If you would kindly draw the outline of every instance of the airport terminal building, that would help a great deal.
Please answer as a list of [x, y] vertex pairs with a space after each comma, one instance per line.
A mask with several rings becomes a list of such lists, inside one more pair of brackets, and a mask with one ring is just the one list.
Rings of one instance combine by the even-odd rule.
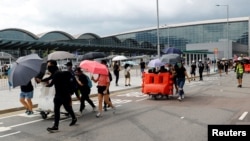
[[[0, 30], [0, 52], [5, 52], [10, 54], [16, 58], [20, 56], [26, 55], [32, 52], [38, 53], [42, 57], [54, 50], [62, 50], [71, 52], [77, 55], [80, 55], [90, 51], [99, 51], [107, 53], [108, 55], [117, 54], [123, 54], [128, 56], [147, 55], [157, 55], [157, 27], [150, 27], [121, 33], [108, 36], [102, 37], [94, 33], [84, 33], [80, 35], [71, 35], [68, 33], [61, 31], [53, 31], [46, 33], [36, 35], [24, 29], [11, 28]], [[181, 49], [184, 53], [187, 63], [193, 60], [203, 59], [209, 57], [210, 59], [231, 58], [235, 55], [243, 54], [248, 56], [250, 51], [249, 46], [249, 17], [238, 17], [240, 18], [219, 19], [203, 21], [184, 23], [179, 24], [163, 25], [159, 27], [159, 32], [160, 48], [162, 49], [166, 47], [175, 47]]]

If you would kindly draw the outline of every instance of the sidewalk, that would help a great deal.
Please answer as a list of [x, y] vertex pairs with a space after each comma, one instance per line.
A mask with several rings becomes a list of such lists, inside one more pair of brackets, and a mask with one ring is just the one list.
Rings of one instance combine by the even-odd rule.
[[[0, 114], [5, 114], [3, 113], [11, 112], [23, 109], [25, 109], [19, 101], [20, 87], [16, 87], [16, 88], [0, 90], [0, 94], [2, 98], [0, 100]], [[125, 80], [123, 71], [120, 72], [120, 77], [118, 82], [119, 86], [115, 86], [115, 77], [113, 74], [111, 71], [113, 79], [110, 86], [110, 92], [111, 94], [116, 91], [120, 91], [135, 88], [140, 88], [142, 83], [142, 81], [139, 70], [135, 69], [132, 69], [131, 72], [131, 86], [125, 86]], [[32, 100], [34, 106], [38, 106], [37, 105], [41, 99], [40, 94], [41, 96], [40, 88], [41, 90], [41, 86], [40, 85], [36, 85], [34, 88], [34, 96]], [[96, 83], [93, 83], [93, 87], [91, 89], [91, 95], [93, 96], [98, 93], [97, 92]], [[75, 98], [75, 95], [73, 95], [73, 98]]]

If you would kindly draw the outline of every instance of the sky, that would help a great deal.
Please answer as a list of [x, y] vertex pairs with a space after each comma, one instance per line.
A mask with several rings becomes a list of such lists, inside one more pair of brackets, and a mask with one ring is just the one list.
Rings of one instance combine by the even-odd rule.
[[[37, 35], [43, 33], [54, 31], [61, 31], [66, 32], [72, 35], [78, 35], [86, 33], [94, 33], [102, 37], [124, 32], [145, 28], [153, 27], [157, 27], [157, 0], [0, 0], [0, 30], [11, 28], [17, 28], [26, 30]], [[250, 16], [250, 12], [249, 8], [250, 4], [250, 0], [158, 0], [159, 20], [159, 25], [167, 25], [207, 20], [218, 19], [223, 19], [227, 18], [227, 6], [216, 6], [217, 4], [224, 5], [228, 5], [229, 9], [229, 18], [240, 17], [246, 17]]]

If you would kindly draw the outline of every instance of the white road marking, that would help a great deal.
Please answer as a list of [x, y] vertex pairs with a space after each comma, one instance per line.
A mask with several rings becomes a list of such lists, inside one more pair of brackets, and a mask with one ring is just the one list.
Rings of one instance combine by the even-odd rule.
[[22, 131], [18, 131], [16, 132], [12, 132], [14, 133], [7, 134], [0, 136], [0, 138], [6, 137], [9, 136], [16, 134], [22, 133], [20, 132]]
[[239, 118], [239, 120], [243, 120], [246, 116], [248, 113], [249, 112], [244, 112]]
[[148, 99], [148, 97], [146, 98], [136, 100], [136, 102], [138, 102]]
[[12, 129], [9, 127], [0, 127], [0, 132], [2, 132], [7, 131]]
[[44, 120], [45, 119], [38, 119], [40, 120], [36, 120], [28, 122], [23, 123], [10, 126], [9, 127], [11, 128], [20, 126], [29, 124], [37, 122]]

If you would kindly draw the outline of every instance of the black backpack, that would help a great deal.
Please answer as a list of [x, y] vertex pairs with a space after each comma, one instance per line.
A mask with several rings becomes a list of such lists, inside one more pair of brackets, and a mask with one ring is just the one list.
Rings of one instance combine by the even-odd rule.
[[69, 72], [70, 73], [69, 84], [69, 93], [73, 95], [77, 90], [78, 88], [77, 81], [75, 77], [74, 75], [73, 77], [73, 74], [68, 71], [64, 71], [66, 72]]

